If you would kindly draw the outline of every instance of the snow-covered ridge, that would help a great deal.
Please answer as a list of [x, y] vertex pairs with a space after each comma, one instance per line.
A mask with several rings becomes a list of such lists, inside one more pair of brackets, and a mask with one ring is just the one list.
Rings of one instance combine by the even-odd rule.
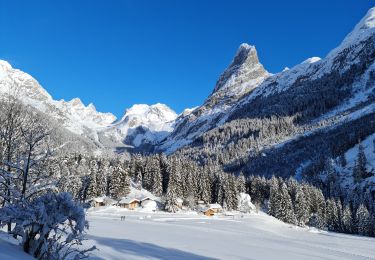
[[149, 142], [154, 142], [160, 138], [164, 138], [166, 134], [173, 130], [172, 125], [177, 116], [175, 112], [165, 105], [159, 103], [151, 106], [140, 104], [127, 109], [121, 120], [117, 121], [115, 116], [110, 113], [104, 113], [98, 112], [92, 103], [86, 106], [79, 98], [75, 98], [69, 101], [61, 100], [54, 100], [50, 94], [30, 75], [20, 70], [14, 68], [6, 61], [0, 60], [0, 93], [4, 94], [8, 93], [16, 96], [24, 103], [31, 106], [61, 122], [65, 128], [74, 133], [93, 140], [96, 142], [100, 142], [99, 134], [104, 132], [106, 136], [117, 141], [119, 146], [127, 139], [129, 134], [133, 134], [135, 128], [142, 127], [143, 131], [137, 135], [137, 139], [131, 145], [141, 145], [143, 138]]
[[354, 28], [352, 32], [348, 34], [340, 45], [339, 49], [347, 48], [351, 45], [356, 44], [363, 40], [374, 33], [375, 29], [375, 7], [372, 7], [367, 13], [361, 20]]
[[103, 113], [97, 112], [95, 108], [92, 104], [85, 106], [80, 99], [76, 98], [69, 101], [60, 100], [58, 101], [53, 99], [49, 93], [40, 85], [38, 81], [28, 74], [20, 70], [12, 68], [12, 67], [7, 61], [0, 61], [0, 92], [4, 94], [9, 93], [15, 95], [25, 103], [34, 107], [44, 113], [53, 117], [59, 121], [63, 122], [64, 127], [77, 134], [83, 134], [87, 129], [85, 128], [96, 128], [105, 126], [113, 122], [117, 118], [110, 113]]
[[133, 105], [131, 108], [127, 109], [122, 119], [105, 129], [104, 132], [107, 136], [112, 136], [119, 142], [136, 147], [146, 144], [154, 144], [166, 137], [169, 133], [173, 131], [173, 125], [177, 115], [174, 111], [164, 104], [157, 103], [153, 105], [139, 104]]

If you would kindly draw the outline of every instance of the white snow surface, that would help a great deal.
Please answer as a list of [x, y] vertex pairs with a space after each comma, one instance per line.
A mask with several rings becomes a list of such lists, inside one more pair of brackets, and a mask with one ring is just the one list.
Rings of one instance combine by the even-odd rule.
[[[344, 188], [348, 189], [352, 189], [356, 186], [354, 185], [353, 170], [358, 156], [359, 144], [358, 144], [346, 151], [344, 155], [347, 163], [343, 168], [339, 163], [339, 157], [335, 158], [335, 167], [337, 171], [340, 175], [339, 174], [341, 184]], [[364, 149], [364, 151], [367, 161], [366, 168], [368, 172], [373, 172], [375, 169], [375, 134], [372, 134], [365, 139], [360, 142]], [[375, 186], [375, 176], [371, 176], [361, 181], [361, 184], [364, 185]]]
[[18, 241], [6, 233], [0, 231], [0, 259], [5, 260], [29, 260], [34, 259], [34, 258], [27, 254], [23, 252], [21, 246], [18, 245]]
[[[284, 259], [288, 260], [301, 259], [375, 259], [374, 250], [375, 242], [374, 238], [356, 236], [327, 232], [315, 229], [303, 228], [283, 223], [274, 218], [262, 213], [241, 214], [237, 213], [208, 217], [195, 213], [175, 214], [162, 212], [150, 213], [136, 212], [120, 208], [108, 207], [99, 212], [88, 212], [88, 219], [90, 223], [90, 228], [85, 245], [96, 245], [99, 250], [92, 255], [90, 259], [213, 259]], [[120, 216], [126, 216], [125, 222], [120, 220]]]

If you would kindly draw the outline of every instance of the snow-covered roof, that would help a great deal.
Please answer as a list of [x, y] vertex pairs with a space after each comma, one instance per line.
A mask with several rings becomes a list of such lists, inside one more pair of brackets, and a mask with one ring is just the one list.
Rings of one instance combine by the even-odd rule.
[[209, 204], [207, 209], [221, 209], [222, 207], [220, 204], [216, 203], [212, 204]]
[[96, 197], [98, 198], [94, 198], [93, 200], [98, 203], [103, 203], [105, 198], [106, 197]]
[[151, 196], [147, 196], [143, 195], [136, 198], [141, 201], [148, 200], [154, 200]]
[[126, 197], [122, 198], [119, 202], [121, 204], [129, 204], [135, 201], [141, 202], [140, 201], [140, 200], [136, 198]]
[[176, 199], [177, 203], [183, 203], [183, 199], [179, 198]]

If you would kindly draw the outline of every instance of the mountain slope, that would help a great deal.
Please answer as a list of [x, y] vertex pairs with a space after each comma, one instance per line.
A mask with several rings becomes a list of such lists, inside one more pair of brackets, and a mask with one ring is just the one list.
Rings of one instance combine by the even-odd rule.
[[133, 105], [131, 108], [127, 109], [121, 120], [112, 124], [105, 129], [101, 131], [102, 134], [113, 137], [118, 142], [123, 143], [134, 148], [137, 148], [134, 150], [146, 152], [153, 149], [153, 145], [165, 138], [173, 129], [174, 120], [177, 118], [177, 114], [166, 105], [158, 103], [150, 106], [143, 104]]
[[[192, 122], [203, 122], [203, 126], [189, 129], [188, 136], [184, 127], [176, 128], [171, 136], [174, 143], [185, 143], [186, 137], [191, 137], [189, 144], [178, 150], [178, 154], [197, 160], [203, 164], [223, 165], [227, 171], [265, 175], [269, 176], [275, 174], [286, 177], [292, 175], [310, 177], [309, 174], [320, 167], [319, 163], [325, 158], [338, 156], [357, 143], [359, 139], [364, 139], [375, 131], [375, 9], [373, 7], [337, 48], [332, 51], [323, 59], [311, 58], [293, 68], [267, 77], [226, 110], [212, 123], [205, 120], [205, 114], [198, 115]], [[160, 146], [165, 149], [165, 143]], [[200, 131], [204, 128], [209, 131]], [[308, 167], [301, 167], [308, 164]]]
[[247, 44], [241, 44], [233, 60], [226, 70], [220, 76], [213, 91], [203, 104], [189, 113], [180, 116], [176, 121], [174, 131], [161, 144], [157, 149], [163, 151], [170, 153], [183, 146], [190, 143], [200, 135], [216, 126], [223, 115], [242, 97], [262, 83], [265, 79], [271, 75], [267, 72], [259, 61], [255, 47]]

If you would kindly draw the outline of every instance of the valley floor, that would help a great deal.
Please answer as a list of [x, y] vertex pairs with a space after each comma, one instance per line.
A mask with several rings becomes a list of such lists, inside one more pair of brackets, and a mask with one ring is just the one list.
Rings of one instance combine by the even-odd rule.
[[[245, 215], [206, 217], [195, 213], [175, 214], [163, 213], [132, 212], [111, 207], [107, 208], [90, 210], [88, 214], [88, 219], [90, 223], [87, 245], [95, 245], [99, 248], [90, 259], [218, 259], [353, 259], [375, 259], [375, 239], [366, 237], [354, 236], [321, 231], [314, 229], [301, 228], [283, 223], [263, 213], [254, 213]], [[119, 220], [122, 215], [127, 216], [124, 221]]]

